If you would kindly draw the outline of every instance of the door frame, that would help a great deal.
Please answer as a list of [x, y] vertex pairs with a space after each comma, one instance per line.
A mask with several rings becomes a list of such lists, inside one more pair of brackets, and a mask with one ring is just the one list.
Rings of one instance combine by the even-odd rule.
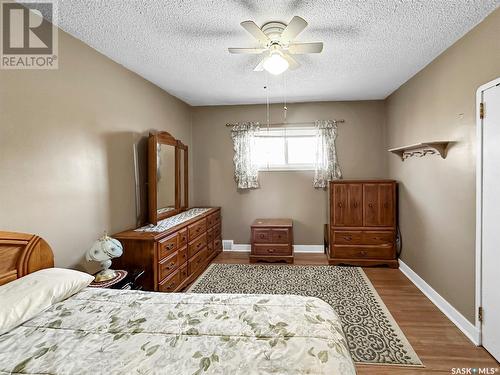
[[478, 87], [476, 94], [476, 148], [477, 152], [476, 159], [476, 234], [475, 269], [475, 326], [478, 332], [478, 345], [482, 345], [482, 326], [479, 317], [478, 311], [482, 304], [482, 234], [483, 224], [482, 220], [483, 208], [483, 120], [480, 115], [480, 105], [483, 100], [483, 92], [488, 89], [500, 84], [500, 77]]

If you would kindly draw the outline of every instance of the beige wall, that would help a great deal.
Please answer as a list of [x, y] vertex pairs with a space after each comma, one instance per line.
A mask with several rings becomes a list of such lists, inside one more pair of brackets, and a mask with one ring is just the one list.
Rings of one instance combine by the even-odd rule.
[[191, 145], [191, 115], [189, 106], [117, 64], [65, 33], [59, 32], [60, 69], [55, 71], [0, 71], [0, 229], [36, 233], [44, 237], [54, 249], [57, 266], [73, 266], [79, 263], [92, 242], [106, 230], [111, 233], [135, 226], [135, 200], [132, 145], [151, 129], [166, 130], [186, 144]]
[[395, 156], [387, 155], [389, 176], [400, 181], [400, 225], [402, 230], [404, 247], [402, 259], [440, 294], [472, 322], [474, 318], [474, 302], [475, 212], [475, 93], [479, 86], [500, 76], [500, 10], [497, 10], [484, 21], [389, 97], [387, 101], [387, 144], [390, 148], [430, 140], [449, 140], [457, 142], [450, 149], [447, 158], [431, 157], [409, 159], [403, 163]]
[[[207, 205], [222, 206], [223, 222], [223, 239], [231, 239], [240, 244], [250, 244], [250, 224], [256, 217], [289, 217], [294, 219], [294, 240], [297, 245], [323, 244], [323, 224], [327, 222], [327, 192], [312, 188], [313, 171], [285, 172], [260, 172], [261, 189], [247, 191], [238, 191], [234, 179], [233, 152], [230, 130], [224, 125], [229, 122], [248, 121], [259, 121], [264, 124], [265, 117], [265, 105], [247, 105], [243, 106], [193, 107], [193, 153], [195, 174], [194, 179], [195, 205]], [[344, 178], [385, 177], [385, 158], [383, 152], [384, 103], [380, 101], [365, 101], [363, 102], [330, 102], [289, 104], [287, 118], [288, 122], [311, 121], [317, 119], [346, 119], [345, 124], [339, 125], [337, 144], [338, 156]], [[271, 121], [282, 121], [282, 107], [278, 105], [272, 106]]]

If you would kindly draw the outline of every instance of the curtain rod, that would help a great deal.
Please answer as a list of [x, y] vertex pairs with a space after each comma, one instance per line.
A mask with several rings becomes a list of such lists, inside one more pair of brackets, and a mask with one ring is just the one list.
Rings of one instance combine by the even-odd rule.
[[[274, 127], [291, 126], [310, 125], [315, 125], [315, 121], [311, 121], [307, 122], [302, 122], [282, 123], [284, 122], [278, 123], [271, 123], [270, 122], [269, 127]], [[331, 120], [332, 122], [336, 124], [341, 123], [345, 123], [345, 120]], [[226, 123], [226, 127], [232, 127], [238, 125], [236, 124]], [[262, 127], [267, 127], [267, 124], [261, 124]]]

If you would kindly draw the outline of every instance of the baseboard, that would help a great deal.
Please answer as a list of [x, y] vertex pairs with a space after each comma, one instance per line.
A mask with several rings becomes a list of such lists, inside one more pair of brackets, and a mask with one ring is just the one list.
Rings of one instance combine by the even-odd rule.
[[[324, 253], [324, 246], [322, 245], [294, 245], [294, 252], [297, 253]], [[251, 248], [251, 244], [234, 244], [233, 242], [231, 249], [224, 249], [224, 251], [250, 252]]]
[[470, 340], [476, 345], [479, 345], [480, 340], [479, 329], [475, 326], [438, 293], [424, 280], [407, 265], [403, 261], [399, 260], [399, 268], [404, 275], [419, 289], [420, 289], [425, 296], [447, 316], [449, 320], [455, 324], [465, 335]]

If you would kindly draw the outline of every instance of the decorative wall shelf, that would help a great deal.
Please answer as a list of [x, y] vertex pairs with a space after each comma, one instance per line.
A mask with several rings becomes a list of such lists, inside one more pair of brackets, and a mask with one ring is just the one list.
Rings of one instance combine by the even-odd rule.
[[448, 146], [454, 142], [448, 141], [434, 141], [432, 142], [427, 142], [410, 145], [405, 146], [396, 148], [389, 149], [388, 151], [398, 155], [401, 159], [403, 161], [408, 158], [413, 156], [422, 157], [427, 155], [431, 155], [438, 154], [444, 159], [446, 158]]

